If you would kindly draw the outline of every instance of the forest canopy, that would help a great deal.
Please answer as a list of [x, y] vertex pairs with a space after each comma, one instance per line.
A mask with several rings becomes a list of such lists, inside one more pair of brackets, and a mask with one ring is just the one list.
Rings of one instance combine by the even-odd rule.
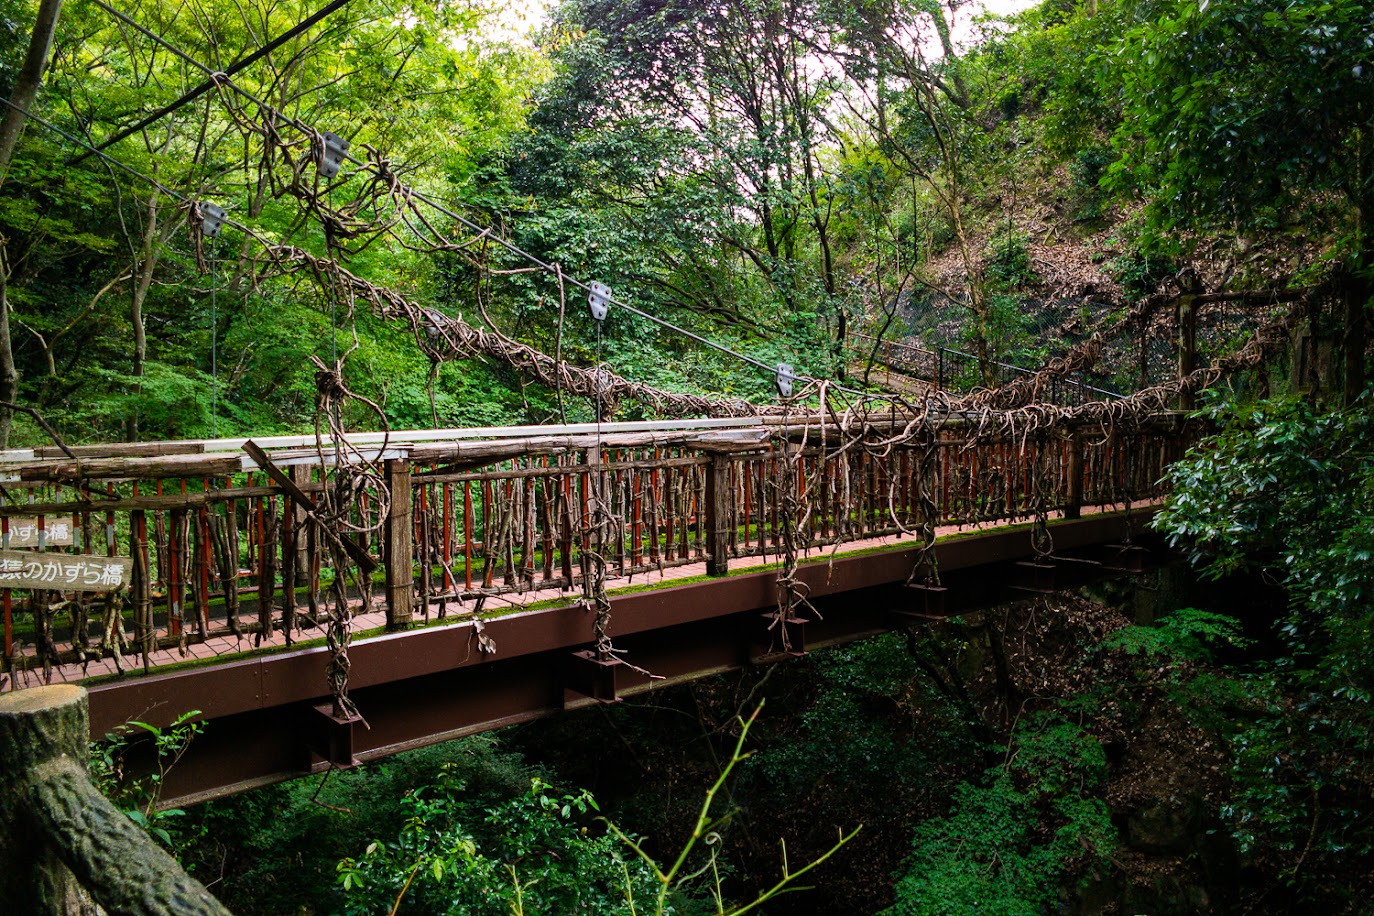
[[[435, 312], [465, 318], [583, 367], [601, 360], [621, 375], [666, 390], [767, 397], [771, 381], [755, 369], [623, 312], [613, 315], [601, 340], [568, 279], [606, 282], [631, 305], [770, 364], [840, 381], [867, 370], [873, 337], [950, 347], [977, 358], [964, 384], [993, 382], [995, 362], [1033, 367], [1194, 267], [1218, 290], [1336, 284], [1348, 398], [1358, 394], [1369, 261], [1368, 10], [1361, 2], [1294, 2], [1272, 10], [1245, 3], [1150, 0], [1045, 4], [1007, 21], [979, 21], [960, 3], [764, 0], [722, 3], [569, 0], [554, 7], [532, 41], [497, 27], [500, 5], [473, 0], [437, 4], [349, 1], [217, 86], [207, 80], [318, 11], [308, 3], [232, 4], [203, 0], [179, 6], [72, 4], [61, 11], [34, 113], [8, 166], [0, 205], [15, 393], [77, 442], [308, 429], [314, 409], [314, 356], [331, 365], [343, 352], [350, 385], [378, 404], [393, 427], [473, 425], [589, 414], [594, 405], [564, 399], [510, 365], [417, 347], [403, 328], [340, 297], [327, 281], [269, 263], [263, 249], [283, 245], [338, 258], [351, 272]], [[20, 77], [35, 7], [14, 3], [0, 39], [0, 92]], [[362, 164], [324, 181], [307, 166], [320, 131], [342, 136]], [[1138, 372], [1104, 364], [1095, 381], [1122, 391], [1162, 379], [1168, 367], [1141, 357]], [[223, 205], [233, 225], [215, 240], [200, 237], [191, 202]], [[438, 205], [406, 220], [378, 183], [414, 190]], [[503, 242], [563, 272], [534, 271]], [[21, 415], [16, 443], [44, 437]], [[107, 154], [132, 172], [81, 148], [109, 142]], [[190, 89], [214, 87], [174, 106]]]

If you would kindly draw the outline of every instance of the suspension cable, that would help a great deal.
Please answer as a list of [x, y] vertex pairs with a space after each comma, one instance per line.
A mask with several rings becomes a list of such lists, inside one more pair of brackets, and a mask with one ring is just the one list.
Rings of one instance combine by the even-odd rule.
[[[95, 148], [92, 144], [5, 98], [0, 97], [1, 102], [48, 130], [97, 156], [108, 163], [141, 180], [155, 189], [182, 204], [189, 204], [193, 200], [186, 195], [166, 186], [161, 182], [117, 158]], [[257, 231], [246, 225], [225, 216], [223, 223], [242, 232], [265, 246], [270, 245]]]
[[[69, 160], [67, 166], [73, 166], [145, 128], [201, 96], [219, 83], [216, 75], [209, 78], [174, 100], [148, 115], [135, 124], [121, 130], [89, 150]], [[241, 71], [259, 60], [341, 8], [351, 0], [334, 0], [326, 6], [227, 68], [217, 77], [227, 78]]]

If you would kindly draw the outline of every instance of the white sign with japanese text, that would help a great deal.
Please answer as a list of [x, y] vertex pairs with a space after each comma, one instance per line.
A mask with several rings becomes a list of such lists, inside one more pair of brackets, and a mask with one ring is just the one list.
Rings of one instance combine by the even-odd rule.
[[0, 588], [35, 589], [50, 589], [62, 591], [110, 591], [128, 584], [132, 578], [133, 558], [4, 550], [0, 550]]
[[44, 517], [42, 544], [37, 519], [31, 517], [10, 517], [8, 525], [9, 548], [22, 547], [44, 547], [69, 546], [74, 543], [74, 529], [72, 517]]

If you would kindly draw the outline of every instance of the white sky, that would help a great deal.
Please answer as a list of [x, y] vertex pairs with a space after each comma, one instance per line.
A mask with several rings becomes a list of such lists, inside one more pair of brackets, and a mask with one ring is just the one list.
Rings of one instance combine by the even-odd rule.
[[[541, 26], [555, 0], [506, 0], [500, 3], [501, 11], [498, 18], [501, 28], [514, 38], [526, 38]], [[955, 25], [955, 41], [959, 42], [967, 37], [972, 20], [979, 11], [984, 10], [999, 15], [1008, 15], [1036, 5], [1041, 0], [976, 0], [958, 15]]]

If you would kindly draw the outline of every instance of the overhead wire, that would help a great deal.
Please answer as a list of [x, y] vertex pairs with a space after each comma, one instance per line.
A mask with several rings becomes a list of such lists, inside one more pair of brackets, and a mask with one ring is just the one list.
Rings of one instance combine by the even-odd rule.
[[[560, 269], [448, 207], [429, 193], [419, 191], [402, 183], [387, 163], [361, 160], [344, 150], [341, 159], [392, 184], [408, 198], [420, 201], [483, 238], [490, 238], [499, 246], [539, 269], [560, 278], [563, 284], [569, 284], [590, 293], [592, 285], [562, 273]], [[265, 114], [313, 139], [319, 139], [320, 133], [297, 119], [285, 114], [236, 83], [233, 79], [215, 70], [103, 0], [91, 0], [95, 5], [185, 62], [209, 75], [216, 84], [225, 87], [257, 106]], [[608, 292], [605, 297], [608, 301], [659, 326], [769, 373], [778, 372], [778, 368], [636, 307]], [[96, 154], [183, 202], [189, 199], [152, 178], [96, 149], [89, 143], [25, 111], [35, 121]], [[872, 393], [848, 387], [836, 382], [794, 373], [794, 380], [803, 384], [825, 383], [822, 390], [855, 396], [867, 400], [876, 396]], [[947, 416], [984, 414], [990, 405], [978, 404], [971, 410], [946, 403]], [[245, 225], [226, 219], [225, 223], [244, 232], [268, 247], [272, 244]]]
[[[147, 127], [217, 86], [218, 80], [213, 76], [174, 100], [98, 144], [95, 148], [69, 160], [66, 165], [73, 166], [83, 161], [91, 155], [105, 149]], [[334, 0], [326, 6], [222, 71], [223, 77], [229, 77], [253, 64], [347, 4], [351, 0]]]
[[[48, 130], [74, 144], [83, 148], [114, 166], [146, 183], [156, 190], [182, 204], [193, 204], [198, 202], [188, 196], [167, 186], [155, 178], [95, 147], [84, 139], [67, 131], [27, 109], [14, 103], [6, 98], [0, 97], [1, 102]], [[225, 216], [223, 223], [244, 233], [264, 245], [271, 244], [256, 231], [247, 225]]]
[[[804, 591], [794, 577], [802, 525], [797, 490], [799, 468], [795, 466], [806, 447], [806, 424], [802, 425], [802, 443], [794, 449], [783, 432], [782, 471], [775, 484], [782, 510], [785, 559], [778, 583], [782, 596], [776, 617], [781, 625], [784, 650], [791, 648], [786, 627], [795, 608], [807, 604]], [[901, 433], [873, 441], [870, 433], [877, 431], [870, 424], [872, 405], [880, 400], [869, 393], [805, 375], [793, 375], [795, 382], [818, 386], [823, 410], [835, 411], [826, 393], [830, 391], [859, 396], [861, 403], [841, 404], [846, 419], [840, 424], [851, 440], [828, 457], [841, 457], [853, 444], [873, 453], [889, 451], [898, 440], [910, 441], [918, 434], [930, 439], [930, 427], [925, 423], [933, 415], [931, 399], [926, 402], [924, 412], [916, 407], [917, 419], [903, 421], [907, 426]], [[564, 274], [559, 266], [549, 263], [450, 208], [430, 194], [405, 186], [383, 159], [364, 161], [344, 151], [342, 159], [388, 183], [407, 197], [421, 202], [483, 238], [491, 238], [497, 245], [535, 267], [557, 278], [560, 297], [559, 356], [565, 283], [592, 294], [594, 286]], [[1062, 421], [1070, 415], [1066, 411], [1057, 415], [1038, 404], [1033, 411], [1012, 401], [1005, 405], [979, 404], [975, 411], [960, 411], [980, 415], [972, 440], [980, 439], [996, 425], [1014, 434], [1019, 419], [1023, 454], [1030, 430], [1042, 431], [1034, 453], [1042, 471], [1037, 477], [1038, 485], [1048, 480], [1043, 433], [1055, 419]], [[230, 74], [213, 70], [102, 0], [92, 0], [96, 5], [210, 77], [206, 86], [225, 87], [258, 106], [264, 116], [293, 128], [318, 143], [321, 133], [272, 107], [235, 83]], [[344, 467], [342, 451], [345, 442], [339, 410], [342, 397], [356, 397], [343, 386], [337, 351], [338, 274], [334, 277], [330, 291], [333, 368], [328, 372], [331, 389], [321, 383], [322, 413], [329, 419], [335, 450], [335, 467]], [[339, 584], [342, 578], [336, 576], [335, 584], [338, 588], [337, 611], [329, 636], [332, 659], [331, 678], [336, 701], [336, 715], [357, 711], [347, 702], [347, 647], [351, 632], [346, 595]], [[608, 293], [603, 297], [627, 312], [751, 366], [780, 377], [783, 370], [646, 311]], [[5, 99], [7, 105], [89, 152], [73, 162], [96, 155], [178, 201], [191, 204], [195, 215], [198, 202], [165, 186], [162, 182], [118, 160], [97, 147]], [[600, 661], [620, 660], [608, 634], [610, 604], [605, 592], [605, 554], [601, 554], [594, 584], [596, 652]], [[604, 550], [605, 528], [615, 528], [610, 495], [602, 489], [605, 483], [598, 479], [593, 518], [588, 534], [597, 533], [598, 553]], [[595, 449], [599, 461], [602, 446], [603, 394], [600, 382], [606, 370], [602, 362], [602, 322], [598, 320], [594, 395], [596, 404]], [[212, 423], [217, 410], [217, 317], [215, 311], [215, 284], [212, 276], [211, 299], [212, 343]], [[1130, 409], [1124, 402], [1095, 409], [1105, 426]], [[886, 399], [894, 407], [888, 430], [900, 427], [896, 415], [897, 404], [910, 411], [914, 406], [897, 395]], [[251, 228], [226, 218], [224, 222], [270, 248], [271, 244]], [[339, 269], [337, 250], [326, 231], [326, 260]], [[945, 417], [951, 416], [951, 401], [942, 394], [933, 399]], [[336, 523], [347, 521], [344, 512], [335, 505], [326, 514]], [[341, 494], [350, 491], [349, 481], [337, 476], [334, 481]], [[797, 399], [787, 396], [784, 400], [784, 430], [791, 407]], [[1037, 520], [1043, 524], [1045, 509], [1042, 495], [1037, 504]], [[1037, 555], [1052, 550], [1052, 541], [1037, 547]], [[324, 505], [331, 507], [330, 489], [325, 487]], [[848, 473], [846, 469], [844, 502], [848, 502]], [[317, 445], [321, 450], [321, 465], [325, 463], [317, 425]], [[369, 402], [385, 423], [385, 416], [378, 406]], [[347, 0], [337, 0], [327, 9], [336, 9]], [[994, 414], [1000, 414], [1000, 424], [989, 424]], [[893, 497], [890, 486], [888, 498], [891, 513]], [[102, 145], [107, 147], [122, 137], [116, 137]], [[1161, 388], [1157, 396], [1162, 400], [1165, 389]], [[961, 406], [974, 401], [954, 401]], [[1090, 418], [1094, 411], [1082, 411]], [[1201, 370], [1194, 374], [1202, 381]], [[822, 453], [827, 452], [822, 439]], [[933, 523], [930, 539], [933, 543]]]
[[[562, 272], [559, 267], [546, 261], [449, 207], [430, 193], [416, 189], [400, 181], [395, 170], [376, 162], [359, 159], [347, 150], [342, 150], [341, 159], [386, 181], [393, 182], [399, 191], [408, 198], [420, 201], [482, 238], [489, 238], [502, 248], [544, 272], [558, 277], [560, 287], [571, 285], [591, 294], [592, 285]], [[303, 122], [281, 111], [238, 84], [229, 74], [216, 71], [104, 0], [90, 0], [97, 6], [187, 63], [205, 73], [218, 85], [224, 86], [255, 105], [265, 114], [311, 138], [319, 138], [319, 132]], [[780, 372], [778, 368], [668, 320], [638, 308], [609, 292], [605, 297], [607, 301], [658, 326], [775, 376]], [[873, 393], [850, 387], [830, 379], [822, 379], [798, 373], [791, 373], [793, 380], [805, 386], [825, 381], [825, 390], [866, 398], [873, 397]]]

